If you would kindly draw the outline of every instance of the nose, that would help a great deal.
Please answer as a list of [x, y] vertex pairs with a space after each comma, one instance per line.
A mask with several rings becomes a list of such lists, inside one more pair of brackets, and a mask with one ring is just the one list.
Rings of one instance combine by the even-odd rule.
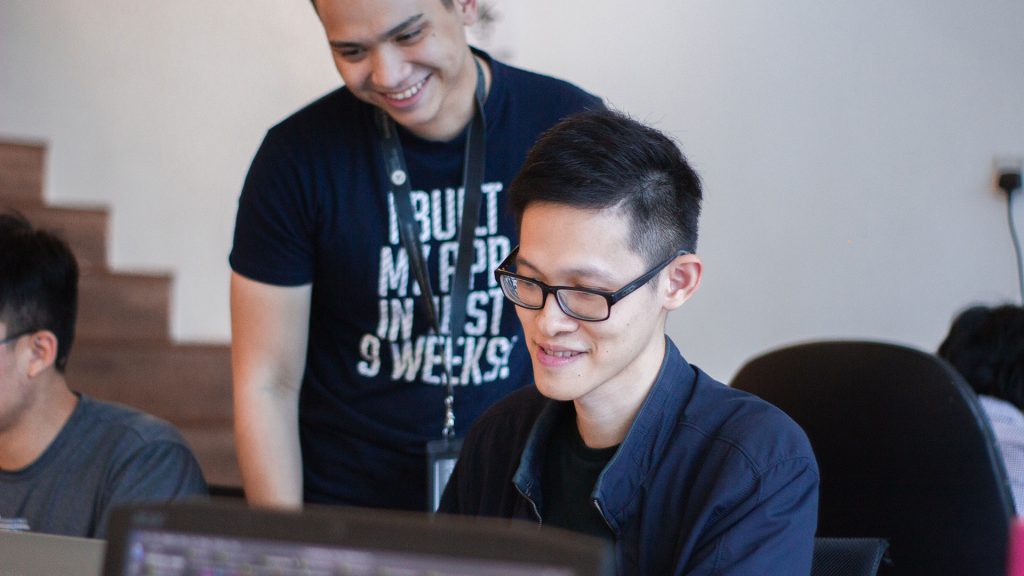
[[395, 47], [384, 45], [375, 50], [371, 58], [372, 62], [371, 79], [376, 88], [386, 90], [400, 88], [408, 75], [407, 66], [400, 50]]
[[555, 294], [546, 294], [545, 299], [544, 306], [536, 312], [535, 322], [541, 333], [548, 336], [552, 336], [560, 333], [572, 331], [577, 327], [578, 321], [564, 313], [558, 303]]

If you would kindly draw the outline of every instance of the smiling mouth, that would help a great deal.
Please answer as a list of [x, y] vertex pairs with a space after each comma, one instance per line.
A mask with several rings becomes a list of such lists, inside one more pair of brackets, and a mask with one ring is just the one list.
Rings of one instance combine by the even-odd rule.
[[540, 350], [546, 355], [554, 358], [565, 359], [571, 358], [582, 354], [581, 352], [569, 351], [558, 351], [547, 349], [549, 348], [540, 347]]
[[413, 97], [414, 96], [419, 93], [429, 78], [429, 75], [422, 80], [410, 87], [400, 92], [395, 92], [385, 93], [385, 95], [388, 99], [396, 101], [403, 101]]

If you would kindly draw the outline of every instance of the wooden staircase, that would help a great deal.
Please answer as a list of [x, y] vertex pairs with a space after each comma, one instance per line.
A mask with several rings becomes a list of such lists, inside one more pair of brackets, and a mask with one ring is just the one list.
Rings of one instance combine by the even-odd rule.
[[35, 225], [59, 234], [68, 241], [80, 264], [79, 309], [76, 337], [67, 368], [67, 381], [71, 388], [93, 396], [130, 405], [170, 421], [180, 429], [195, 452], [209, 483], [225, 486], [240, 486], [232, 429], [232, 401], [229, 346], [212, 345], [183, 345], [170, 342], [169, 327], [171, 276], [116, 273], [108, 268], [106, 256], [108, 217], [106, 210], [53, 207], [45, 206], [42, 195], [45, 154], [45, 147], [38, 144], [0, 142], [0, 210], [16, 209]]

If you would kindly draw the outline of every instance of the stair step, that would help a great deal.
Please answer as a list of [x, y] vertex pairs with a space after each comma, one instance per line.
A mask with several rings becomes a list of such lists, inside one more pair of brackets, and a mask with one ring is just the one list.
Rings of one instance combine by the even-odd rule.
[[107, 269], [106, 246], [109, 215], [106, 210], [96, 209], [61, 208], [27, 205], [23, 206], [13, 205], [12, 207], [21, 213], [36, 227], [55, 233], [67, 241], [75, 255], [81, 269], [96, 269], [103, 270]]
[[232, 425], [230, 421], [218, 425], [196, 426], [183, 425], [178, 427], [189, 444], [201, 466], [207, 483], [225, 486], [241, 486], [241, 477], [237, 461]]
[[42, 144], [9, 142], [0, 142], [0, 205], [41, 205], [43, 201], [43, 181], [45, 154], [45, 148]]
[[79, 287], [79, 311], [77, 325], [77, 337], [80, 341], [91, 340], [117, 340], [121, 339], [167, 341], [169, 332], [169, 321], [171, 280], [168, 276], [127, 274], [113, 274], [96, 270], [83, 270]]
[[179, 345], [144, 342], [124, 342], [116, 343], [83, 341], [74, 344], [67, 368], [67, 380], [71, 388], [99, 398], [118, 402], [138, 408], [181, 426], [199, 426], [228, 422], [232, 419], [232, 398], [230, 350], [228, 346], [206, 345]]

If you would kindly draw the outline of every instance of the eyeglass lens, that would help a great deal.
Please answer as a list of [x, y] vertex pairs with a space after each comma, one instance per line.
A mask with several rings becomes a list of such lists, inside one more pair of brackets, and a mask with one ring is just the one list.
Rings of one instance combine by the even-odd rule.
[[[608, 301], [605, 297], [592, 293], [562, 288], [556, 292], [557, 301], [562, 311], [571, 316], [584, 320], [602, 320], [608, 317], [609, 313]], [[535, 282], [525, 279], [508, 276], [502, 276], [501, 280], [503, 291], [508, 298], [518, 305], [534, 309], [542, 308], [544, 304], [544, 288]]]

